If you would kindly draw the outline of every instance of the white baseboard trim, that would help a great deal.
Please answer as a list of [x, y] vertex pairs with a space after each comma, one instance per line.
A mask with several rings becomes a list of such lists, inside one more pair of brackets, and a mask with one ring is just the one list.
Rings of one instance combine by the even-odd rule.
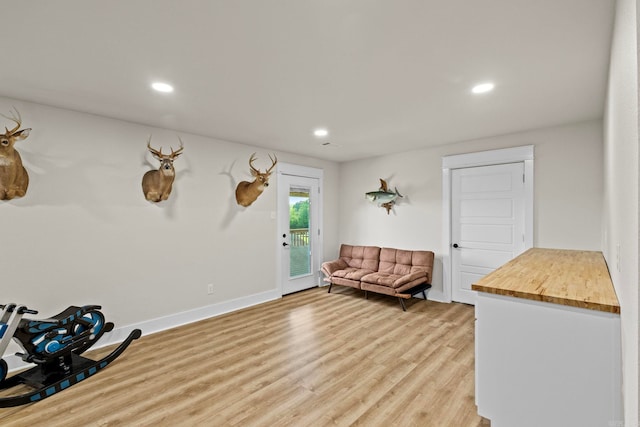
[[[427, 290], [426, 289], [427, 300], [432, 301], [443, 303], [451, 303], [452, 301], [446, 299], [444, 293], [440, 291], [435, 291], [431, 288]], [[421, 293], [420, 293], [413, 295], [413, 298], [422, 299], [424, 299]]]
[[427, 299], [432, 301], [444, 303], [451, 303], [451, 300], [449, 300], [445, 297], [444, 292], [439, 291], [429, 290], [427, 294]]
[[[246, 308], [263, 303], [281, 298], [280, 290], [272, 290], [211, 305], [154, 319], [149, 320], [126, 326], [116, 328], [110, 332], [105, 334], [95, 345], [92, 349], [97, 349], [124, 341], [129, 334], [135, 329], [141, 329], [143, 337], [145, 336], [191, 323]], [[14, 355], [9, 355], [3, 358], [7, 363], [10, 372], [27, 368], [34, 365], [25, 363], [22, 359]]]

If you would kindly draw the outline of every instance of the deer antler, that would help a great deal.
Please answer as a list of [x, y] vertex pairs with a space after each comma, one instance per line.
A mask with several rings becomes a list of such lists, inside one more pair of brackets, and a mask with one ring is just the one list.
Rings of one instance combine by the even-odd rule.
[[256, 153], [254, 152], [251, 156], [249, 160], [249, 163], [251, 170], [257, 174], [261, 173], [260, 172], [260, 171], [253, 166], [253, 161], [257, 160], [256, 159]]
[[149, 151], [157, 158], [162, 158], [163, 156], [162, 152], [162, 148], [161, 146], [159, 151], [151, 147], [150, 143], [151, 141], [151, 135], [150, 135], [147, 146]]
[[[273, 159], [269, 153], [269, 157], [272, 162], [272, 166], [265, 172], [267, 173], [271, 173], [272, 169], [274, 168], [277, 163], [277, 155], [276, 157], [274, 153], [274, 157]], [[275, 157], [275, 161], [274, 159]]]
[[5, 126], [6, 133], [7, 135], [11, 135], [17, 131], [20, 127], [22, 121], [21, 116], [17, 108], [13, 107], [17, 115], [17, 119], [15, 116], [12, 111], [10, 111], [11, 115], [11, 117], [1, 114], [2, 116], [16, 123], [16, 127], [11, 130], [10, 130]]
[[184, 146], [182, 141], [180, 137], [178, 137], [178, 138], [180, 142], [180, 148], [177, 150], [175, 152], [171, 146], [171, 152], [170, 157], [173, 159], [180, 155], [184, 149]]
[[[256, 157], [256, 153], [253, 153], [249, 159], [249, 163], [252, 173], [259, 174], [261, 174], [260, 170], [255, 168], [253, 164], [253, 162], [257, 159]], [[269, 153], [269, 158], [271, 159], [272, 163], [271, 167], [265, 171], [265, 174], [270, 174], [272, 170], [275, 166], [277, 163], [277, 156], [276, 158], [275, 154], [273, 158]]]

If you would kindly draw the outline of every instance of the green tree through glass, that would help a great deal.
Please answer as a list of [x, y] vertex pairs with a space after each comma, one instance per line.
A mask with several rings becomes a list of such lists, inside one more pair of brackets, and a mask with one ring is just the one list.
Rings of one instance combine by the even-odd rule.
[[290, 229], [304, 229], [309, 227], [309, 200], [305, 200], [296, 203], [290, 207]]

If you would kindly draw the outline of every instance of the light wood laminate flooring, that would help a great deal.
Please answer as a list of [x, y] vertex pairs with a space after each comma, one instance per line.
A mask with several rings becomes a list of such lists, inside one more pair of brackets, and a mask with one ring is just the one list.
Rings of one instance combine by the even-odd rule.
[[[416, 299], [408, 300], [405, 313], [395, 298], [373, 294], [365, 301], [362, 291], [336, 286], [329, 295], [325, 288], [316, 288], [243, 310], [143, 337], [133, 343], [121, 357], [95, 376], [40, 402], [22, 407], [0, 409], [0, 425], [7, 426], [389, 426], [487, 427], [488, 423], [477, 415], [474, 400], [474, 307], [455, 303], [445, 304]], [[95, 360], [110, 351], [110, 347], [86, 353]]]

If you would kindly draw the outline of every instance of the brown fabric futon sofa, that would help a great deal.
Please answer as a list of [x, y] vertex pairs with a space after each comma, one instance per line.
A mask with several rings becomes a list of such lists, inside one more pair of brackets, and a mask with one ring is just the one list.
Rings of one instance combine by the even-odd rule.
[[374, 246], [356, 246], [341, 244], [339, 259], [323, 263], [321, 269], [325, 276], [324, 280], [330, 284], [327, 292], [331, 292], [332, 285], [342, 285], [364, 290], [367, 298], [367, 291], [398, 297], [402, 308], [406, 311], [404, 300], [421, 292], [426, 300], [425, 290], [431, 288], [431, 283], [434, 259], [434, 253], [430, 251], [415, 251], [390, 248], [382, 248]]

